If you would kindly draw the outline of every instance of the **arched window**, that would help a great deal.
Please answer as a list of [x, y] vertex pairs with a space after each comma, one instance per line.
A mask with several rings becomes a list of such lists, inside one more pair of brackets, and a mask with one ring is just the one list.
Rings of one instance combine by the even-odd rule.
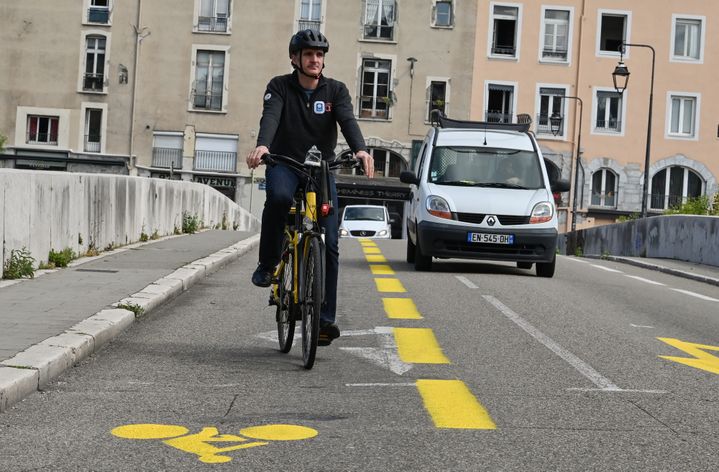
[[672, 166], [664, 169], [658, 172], [653, 176], [651, 184], [650, 204], [650, 208], [655, 209], [666, 209], [681, 205], [688, 199], [698, 197], [702, 195], [704, 182], [700, 176], [695, 172], [688, 168], [677, 166]]
[[616, 174], [611, 170], [606, 168], [602, 168], [593, 173], [592, 176], [591, 206], [598, 206], [616, 208], [617, 204], [617, 189], [618, 179]]
[[407, 168], [407, 165], [403, 158], [398, 154], [389, 150], [380, 148], [370, 148], [369, 153], [373, 156], [374, 160], [375, 174], [380, 177], [398, 177], [401, 172]]

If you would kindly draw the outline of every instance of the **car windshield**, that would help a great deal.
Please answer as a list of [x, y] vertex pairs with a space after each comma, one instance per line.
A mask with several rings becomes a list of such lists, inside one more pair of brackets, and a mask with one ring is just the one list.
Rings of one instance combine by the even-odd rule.
[[349, 221], [357, 221], [361, 220], [368, 221], [385, 221], [384, 208], [368, 207], [346, 207], [345, 210], [343, 219]]
[[537, 154], [533, 151], [494, 148], [455, 146], [441, 146], [434, 149], [430, 166], [429, 181], [439, 185], [534, 189], [543, 188], [543, 183], [541, 170]]

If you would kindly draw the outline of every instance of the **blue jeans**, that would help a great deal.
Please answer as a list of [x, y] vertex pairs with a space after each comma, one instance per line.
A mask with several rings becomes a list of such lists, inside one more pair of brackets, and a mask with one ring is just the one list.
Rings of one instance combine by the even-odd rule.
[[[299, 185], [304, 184], [296, 173], [288, 167], [281, 164], [266, 168], [266, 199], [262, 217], [262, 224], [259, 255], [259, 261], [262, 266], [274, 268], [279, 263], [282, 248], [283, 230], [293, 201], [293, 197]], [[325, 284], [325, 298], [322, 306], [320, 319], [324, 322], [335, 322], [339, 261], [338, 238], [338, 201], [334, 175], [330, 174], [330, 193], [333, 204], [333, 212], [326, 217], [320, 217], [319, 221], [320, 225], [325, 231], [325, 253], [326, 257]]]

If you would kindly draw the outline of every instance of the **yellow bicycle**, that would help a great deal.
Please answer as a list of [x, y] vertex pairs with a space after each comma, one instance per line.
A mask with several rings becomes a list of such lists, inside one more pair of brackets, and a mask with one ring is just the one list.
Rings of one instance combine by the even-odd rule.
[[292, 348], [296, 321], [301, 319], [303, 365], [307, 370], [313, 367], [319, 337], [320, 311], [324, 299], [325, 259], [324, 231], [319, 224], [319, 218], [326, 216], [333, 210], [329, 188], [329, 174], [331, 170], [343, 166], [357, 166], [357, 161], [349, 154], [330, 162], [322, 159], [321, 152], [314, 147], [306, 155], [303, 163], [290, 157], [277, 154], [267, 154], [262, 158], [267, 165], [284, 164], [298, 174], [302, 181], [294, 197], [294, 202], [289, 214], [285, 228], [280, 262], [275, 270], [269, 303], [276, 306], [276, 318], [280, 351], [287, 354]]

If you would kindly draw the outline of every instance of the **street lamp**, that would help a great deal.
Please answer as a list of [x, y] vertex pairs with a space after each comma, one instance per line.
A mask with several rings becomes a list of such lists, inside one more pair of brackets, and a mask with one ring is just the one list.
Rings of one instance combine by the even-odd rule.
[[[562, 96], [559, 98], [576, 100], [579, 105], [579, 128], [577, 134], [577, 141], [575, 157], [574, 182], [573, 184], [574, 190], [572, 208], [572, 217], [571, 230], [573, 233], [576, 229], [576, 219], [578, 194], [579, 180], [579, 167], [581, 163], [580, 155], [582, 119], [583, 111], [583, 102], [580, 97], [570, 96]], [[558, 135], [562, 125], [563, 117], [559, 112], [555, 111], [549, 118], [551, 128], [550, 129], [554, 136]]]
[[644, 178], [642, 194], [642, 201], [641, 214], [642, 218], [647, 218], [647, 206], [648, 190], [651, 142], [652, 117], [653, 95], [655, 64], [655, 51], [652, 46], [644, 44], [638, 44], [622, 43], [619, 49], [620, 53], [620, 60], [612, 74], [615, 88], [618, 93], [622, 95], [627, 86], [630, 73], [623, 61], [623, 54], [625, 46], [636, 47], [641, 47], [650, 49], [652, 53], [652, 59], [650, 89], [647, 131], [646, 147], [644, 169]]

